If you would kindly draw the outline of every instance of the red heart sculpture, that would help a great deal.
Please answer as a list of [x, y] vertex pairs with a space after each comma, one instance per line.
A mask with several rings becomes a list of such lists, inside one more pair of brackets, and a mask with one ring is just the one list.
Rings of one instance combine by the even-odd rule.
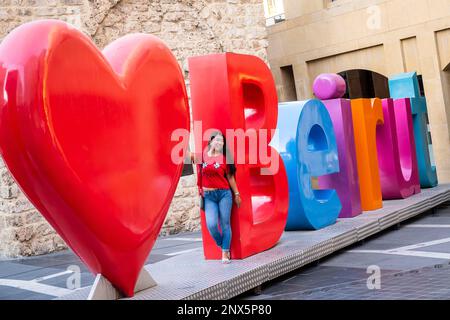
[[154, 244], [164, 220], [181, 174], [183, 162], [176, 163], [171, 159], [172, 148], [178, 143], [170, 139], [175, 128], [189, 130], [189, 108], [182, 71], [170, 50], [157, 37], [141, 34], [128, 35], [113, 42], [101, 52], [95, 46], [85, 35], [62, 21], [45, 20], [25, 24], [12, 31], [0, 45], [0, 84], [4, 91], [0, 98], [0, 151], [10, 172], [28, 198], [94, 273], [100, 273], [127, 296], [132, 296], [139, 273]]

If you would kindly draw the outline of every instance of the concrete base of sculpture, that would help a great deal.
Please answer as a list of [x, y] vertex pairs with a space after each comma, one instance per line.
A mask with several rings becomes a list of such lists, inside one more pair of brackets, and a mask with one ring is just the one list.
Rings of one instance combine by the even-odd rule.
[[[124, 297], [105, 277], [100, 274], [98, 274], [95, 279], [94, 283], [91, 288], [87, 300], [116, 300]], [[146, 269], [144, 267], [141, 272], [137, 281], [135, 289], [135, 293], [151, 288], [157, 285], [157, 284]]]
[[[276, 278], [324, 257], [382, 231], [401, 222], [428, 211], [450, 200], [450, 185], [441, 185], [430, 189], [423, 189], [421, 193], [403, 200], [396, 200], [384, 201], [382, 209], [366, 212], [354, 218], [339, 219], [335, 224], [317, 231], [293, 231], [285, 232], [277, 245], [273, 248], [243, 260], [233, 260], [231, 264], [224, 264], [216, 260], [205, 260], [202, 250], [185, 253], [144, 267], [152, 275], [159, 285], [139, 292], [131, 299], [147, 300], [184, 299], [229, 299], [257, 287], [266, 282]], [[89, 286], [57, 299], [86, 299], [91, 291]]]

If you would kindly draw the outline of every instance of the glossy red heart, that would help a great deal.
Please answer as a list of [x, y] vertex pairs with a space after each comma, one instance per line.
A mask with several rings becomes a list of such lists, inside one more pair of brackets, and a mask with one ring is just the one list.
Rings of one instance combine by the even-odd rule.
[[12, 31], [0, 45], [0, 83], [4, 93], [0, 100], [0, 151], [11, 173], [28, 198], [94, 273], [101, 273], [127, 296], [132, 296], [138, 275], [154, 244], [164, 220], [181, 174], [183, 164], [172, 160], [172, 149], [178, 142], [170, 140], [174, 129], [189, 129], [189, 108], [182, 71], [170, 50], [157, 37], [141, 34], [128, 35], [113, 42], [101, 52], [95, 46], [85, 35], [63, 22], [52, 20], [45, 20], [25, 24]]

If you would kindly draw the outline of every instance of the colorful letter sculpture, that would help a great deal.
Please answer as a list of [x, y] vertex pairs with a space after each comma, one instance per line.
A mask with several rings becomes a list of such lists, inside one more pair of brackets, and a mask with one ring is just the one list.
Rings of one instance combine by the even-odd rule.
[[426, 99], [420, 95], [419, 85], [416, 73], [404, 73], [394, 76], [389, 79], [389, 85], [391, 96], [394, 99], [409, 98], [411, 106], [413, 122], [416, 153], [419, 170], [420, 186], [423, 188], [428, 188], [437, 186], [438, 182], [436, 169], [435, 165], [431, 163], [430, 151], [432, 152], [431, 136], [428, 129], [428, 119]]
[[[276, 152], [268, 146], [277, 122], [277, 96], [272, 75], [266, 64], [260, 59], [254, 56], [226, 53], [189, 58], [191, 93], [194, 120], [201, 120], [204, 132], [215, 127], [227, 135], [227, 129], [238, 129], [255, 132], [258, 140], [257, 160], [253, 164], [248, 161], [250, 154], [249, 144], [245, 144], [245, 150], [237, 150], [238, 144], [230, 148], [234, 155], [237, 169], [236, 180], [242, 199], [241, 208], [233, 207], [231, 223], [233, 234], [230, 252], [233, 258], [241, 259], [268, 249], [275, 245], [281, 236], [286, 223], [288, 207], [288, 187], [285, 170], [279, 155], [275, 155], [279, 160], [279, 166], [272, 172], [261, 173], [261, 168], [269, 169], [269, 165], [263, 164], [260, 157], [262, 147], [268, 152]], [[206, 259], [220, 259], [221, 251], [210, 236], [205, 224], [204, 211], [201, 216], [204, 252]], [[245, 163], [239, 163], [236, 159], [238, 152], [245, 155]], [[202, 146], [196, 144], [196, 153], [207, 145], [205, 140]], [[269, 132], [264, 138], [260, 137], [265, 130]], [[227, 138], [227, 144], [231, 143], [233, 139]]]
[[321, 100], [326, 100], [338, 98], [342, 98], [346, 92], [346, 83], [344, 79], [338, 74], [329, 73], [327, 74], [320, 74], [315, 80], [313, 84], [313, 91], [316, 97]]
[[32, 203], [44, 216], [93, 273], [101, 274], [125, 295], [133, 296], [137, 278], [157, 238], [181, 174], [183, 163], [176, 164], [171, 159], [171, 152], [176, 143], [168, 140], [172, 131], [178, 128], [189, 130], [189, 109], [182, 71], [170, 50], [156, 37], [140, 34], [128, 35], [113, 42], [101, 53], [83, 33], [62, 22], [51, 20], [44, 20], [25, 24], [12, 31], [0, 44], [0, 64], [5, 70], [0, 86], [6, 89], [6, 103], [0, 104], [0, 144], [1, 154], [14, 178]]
[[277, 129], [279, 130], [279, 141], [273, 141], [273, 145], [281, 156], [285, 165], [289, 184], [289, 209], [286, 230], [319, 229], [335, 223], [342, 207], [336, 190], [330, 189], [313, 190], [311, 178], [339, 172], [338, 149], [331, 119], [323, 103], [317, 99], [299, 102], [281, 103], [279, 107], [279, 113]]
[[412, 121], [410, 103], [410, 99], [382, 99], [384, 125], [377, 128], [377, 146], [381, 186], [383, 199], [393, 199], [406, 198], [412, 195], [420, 192], [419, 180]]
[[340, 218], [349, 218], [354, 217], [362, 213], [355, 149], [354, 134], [352, 117], [350, 100], [340, 98], [346, 93], [346, 84], [344, 79], [336, 74], [321, 74], [316, 79], [314, 83], [314, 92], [317, 97], [329, 99], [330, 100], [322, 100], [328, 111], [332, 121], [338, 147], [339, 165], [339, 172], [332, 174], [318, 177], [319, 185], [321, 189], [336, 189], [342, 205], [342, 209], [339, 215]]
[[354, 132], [358, 172], [359, 180], [362, 210], [367, 211], [374, 210], [382, 207], [382, 196], [379, 172], [377, 151], [376, 146], [376, 138], [377, 126], [383, 124], [383, 116], [382, 103], [380, 99], [357, 99], [351, 100], [351, 104]]

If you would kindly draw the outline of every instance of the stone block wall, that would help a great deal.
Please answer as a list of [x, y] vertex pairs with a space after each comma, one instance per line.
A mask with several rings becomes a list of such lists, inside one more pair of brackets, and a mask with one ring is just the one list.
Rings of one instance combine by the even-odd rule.
[[[39, 19], [59, 19], [72, 24], [90, 36], [99, 48], [124, 35], [135, 32], [141, 32], [155, 35], [162, 39], [173, 52], [183, 70], [189, 88], [187, 57], [213, 53], [228, 52], [246, 53], [258, 56], [267, 61], [266, 49], [268, 45], [262, 0], [70, 0], [0, 0], [0, 40], [16, 27], [26, 22]], [[45, 220], [29, 202], [17, 186], [3, 162], [0, 162], [0, 258], [42, 254], [66, 248], [65, 244]], [[199, 206], [195, 175], [181, 177], [161, 234], [169, 234], [200, 229]]]

